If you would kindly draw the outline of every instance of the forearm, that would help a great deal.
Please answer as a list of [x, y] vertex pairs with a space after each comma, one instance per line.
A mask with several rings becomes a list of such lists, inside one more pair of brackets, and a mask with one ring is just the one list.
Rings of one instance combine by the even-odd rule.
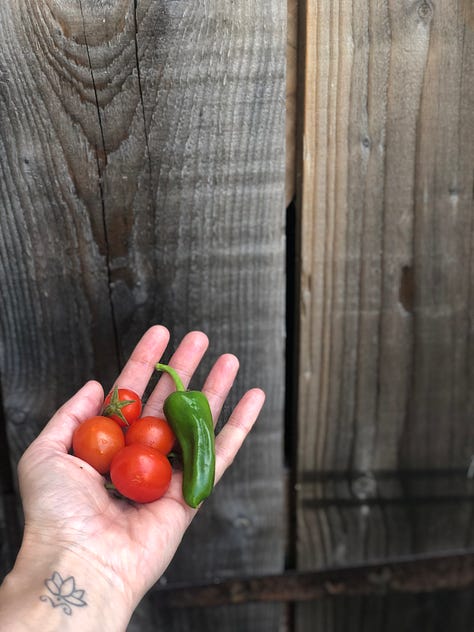
[[32, 549], [31, 545], [24, 544], [13, 569], [0, 587], [0, 618], [2, 632], [19, 632], [37, 630], [44, 632], [72, 632], [77, 630], [87, 632], [120, 632], [126, 629], [134, 605], [124, 596], [122, 588], [74, 552], [62, 549], [55, 549], [39, 544]]

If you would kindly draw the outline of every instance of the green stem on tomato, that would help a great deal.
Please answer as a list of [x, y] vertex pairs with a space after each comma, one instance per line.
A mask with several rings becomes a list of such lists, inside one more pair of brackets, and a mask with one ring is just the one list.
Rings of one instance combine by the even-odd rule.
[[114, 496], [115, 498], [127, 501], [128, 502], [132, 502], [128, 498], [121, 493], [112, 482], [112, 481], [107, 480], [104, 484], [104, 488]]

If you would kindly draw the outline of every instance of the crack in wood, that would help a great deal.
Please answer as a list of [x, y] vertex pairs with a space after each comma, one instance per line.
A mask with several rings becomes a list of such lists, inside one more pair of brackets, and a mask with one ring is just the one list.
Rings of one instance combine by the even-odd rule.
[[[150, 197], [150, 206], [154, 211], [153, 182], [153, 175], [151, 157], [151, 153], [149, 144], [148, 131], [142, 82], [139, 53], [138, 40], [138, 27], [137, 8], [138, 0], [134, 0], [133, 7], [135, 56], [137, 73], [137, 79], [140, 102], [143, 121], [144, 138], [148, 170]], [[155, 211], [152, 215], [155, 216]]]
[[97, 90], [87, 37], [86, 28], [82, 4], [82, 0], [78, 0], [83, 24], [84, 40], [90, 71], [95, 100], [102, 145], [102, 150], [100, 151], [96, 144], [95, 149], [97, 163], [98, 183], [100, 196], [100, 201], [102, 217], [105, 254], [107, 275], [107, 281], [108, 295], [110, 307], [117, 368], [117, 372], [120, 372], [124, 362], [121, 356], [121, 348], [119, 342], [119, 335], [113, 297], [113, 286], [110, 253], [110, 244], [109, 240], [105, 204], [103, 173], [107, 164], [107, 152], [105, 142], [105, 138]]

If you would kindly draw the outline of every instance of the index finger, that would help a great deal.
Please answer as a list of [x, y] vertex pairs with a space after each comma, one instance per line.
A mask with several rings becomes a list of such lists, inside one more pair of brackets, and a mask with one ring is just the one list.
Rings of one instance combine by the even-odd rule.
[[156, 325], [148, 329], [137, 344], [114, 384], [112, 389], [116, 386], [120, 388], [126, 388], [134, 390], [141, 398], [154, 371], [155, 364], [157, 363], [163, 354], [169, 341], [170, 335], [168, 330], [164, 326]]

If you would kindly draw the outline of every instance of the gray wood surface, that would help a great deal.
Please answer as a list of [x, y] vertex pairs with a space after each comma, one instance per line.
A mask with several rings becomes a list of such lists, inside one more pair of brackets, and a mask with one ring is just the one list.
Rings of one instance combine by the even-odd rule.
[[[472, 303], [473, 289], [472, 245], [474, 138], [474, 35], [471, 2], [378, 2], [313, 0], [304, 4], [305, 87], [301, 193], [302, 274], [301, 278], [297, 560], [299, 568], [306, 569], [405, 554], [473, 547], [473, 479], [467, 476], [474, 448]], [[403, 610], [399, 601], [330, 600], [296, 607], [297, 631], [431, 629], [426, 622], [436, 620], [434, 609], [427, 610], [423, 628], [415, 611]], [[459, 630], [472, 629], [472, 611], [464, 610], [465, 617]], [[418, 608], [416, 601], [403, 600], [406, 607]]]
[[[92, 376], [108, 388], [142, 332], [152, 323], [161, 322], [172, 330], [170, 352], [187, 329], [202, 328], [212, 340], [208, 358], [196, 379], [196, 386], [219, 353], [229, 351], [238, 354], [242, 365], [231, 403], [248, 387], [259, 384], [267, 391], [267, 404], [251, 439], [186, 537], [179, 554], [166, 574], [166, 581], [205, 579], [241, 572], [281, 571], [284, 554], [284, 515], [282, 465], [282, 436], [284, 351], [284, 188], [286, 3], [282, 2], [220, 1], [106, 0], [18, 0], [0, 5], [0, 280], [2, 293], [0, 363], [6, 423], [13, 465], [58, 405]], [[210, 630], [219, 619], [221, 630], [276, 630], [282, 617], [277, 604], [221, 612], [200, 611], [198, 628], [189, 618], [193, 613], [150, 613], [145, 601], [129, 629], [146, 630], [142, 621], [171, 630]]]

